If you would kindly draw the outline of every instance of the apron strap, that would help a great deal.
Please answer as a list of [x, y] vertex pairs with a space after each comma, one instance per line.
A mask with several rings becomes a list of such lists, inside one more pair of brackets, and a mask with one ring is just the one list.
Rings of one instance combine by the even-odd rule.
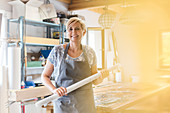
[[68, 43], [64, 52], [63, 58], [65, 59], [70, 45], [70, 43]]
[[85, 48], [81, 48], [83, 49], [83, 53], [85, 58], [85, 62], [86, 60], [88, 63], [87, 53], [86, 55]]

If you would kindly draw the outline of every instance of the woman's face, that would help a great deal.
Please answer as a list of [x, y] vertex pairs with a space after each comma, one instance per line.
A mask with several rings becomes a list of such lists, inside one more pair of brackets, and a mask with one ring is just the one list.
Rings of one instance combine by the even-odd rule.
[[70, 41], [74, 42], [81, 41], [82, 38], [85, 34], [85, 29], [84, 31], [81, 27], [81, 24], [78, 22], [70, 26], [70, 28], [68, 30], [68, 36], [70, 40]]

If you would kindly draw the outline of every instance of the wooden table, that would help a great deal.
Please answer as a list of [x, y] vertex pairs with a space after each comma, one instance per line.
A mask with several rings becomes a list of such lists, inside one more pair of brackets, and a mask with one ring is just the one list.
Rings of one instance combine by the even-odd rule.
[[152, 85], [154, 84], [143, 83], [139, 84], [125, 83], [120, 83], [112, 84], [114, 83], [110, 83], [106, 84], [103, 84], [98, 86], [94, 88], [95, 100], [96, 105], [98, 113], [117, 113], [122, 111], [129, 107], [130, 107], [152, 97], [162, 93], [163, 92], [170, 89], [170, 85], [168, 84], [161, 84], [163, 85], [157, 84]]
[[[129, 107], [130, 107], [143, 101], [154, 96], [159, 94], [164, 91], [170, 89], [169, 84], [158, 85], [148, 84], [141, 83], [141, 84], [123, 83], [109, 83], [105, 84], [101, 84], [94, 87], [94, 92], [96, 108], [97, 108], [97, 113], [117, 113], [122, 111]], [[53, 113], [53, 109], [52, 104], [48, 104], [46, 108], [47, 108], [47, 113]]]

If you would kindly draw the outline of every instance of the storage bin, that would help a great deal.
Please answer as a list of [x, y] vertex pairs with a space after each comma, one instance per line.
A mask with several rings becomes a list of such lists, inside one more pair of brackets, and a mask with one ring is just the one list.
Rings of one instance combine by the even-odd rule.
[[31, 62], [27, 62], [27, 67], [42, 67], [42, 61], [29, 61]]
[[30, 86], [35, 87], [35, 83], [32, 81], [24, 81], [25, 85], [25, 88], [29, 88]]

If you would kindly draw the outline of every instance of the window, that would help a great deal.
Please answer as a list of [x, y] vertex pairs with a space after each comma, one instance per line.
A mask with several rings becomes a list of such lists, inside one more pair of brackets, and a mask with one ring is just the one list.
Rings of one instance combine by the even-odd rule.
[[0, 13], [0, 38], [1, 36], [1, 29], [2, 17], [2, 13]]
[[159, 56], [159, 65], [161, 69], [170, 69], [170, 30], [168, 31], [163, 31], [161, 32], [160, 41]]
[[103, 32], [102, 28], [96, 27], [88, 27], [87, 30], [87, 44], [91, 47], [92, 47], [96, 54], [97, 58], [97, 65], [98, 69], [100, 69], [104, 68], [104, 30]]

